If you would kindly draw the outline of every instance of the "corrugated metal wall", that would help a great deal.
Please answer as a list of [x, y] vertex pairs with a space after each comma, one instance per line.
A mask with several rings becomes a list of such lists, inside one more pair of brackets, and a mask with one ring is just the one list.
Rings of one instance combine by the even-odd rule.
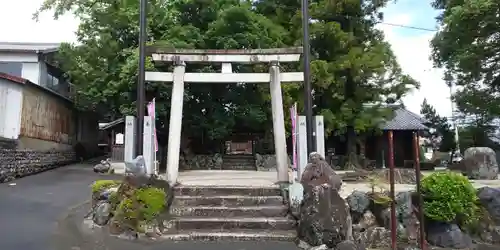
[[23, 85], [18, 83], [14, 83], [4, 79], [0, 79], [0, 137], [11, 139], [18, 139], [20, 131], [20, 116], [22, 101], [22, 97]]
[[70, 104], [67, 102], [51, 94], [32, 86], [27, 85], [24, 89], [21, 128], [21, 135], [23, 136], [67, 144], [72, 144], [75, 139], [75, 121], [73, 112]]

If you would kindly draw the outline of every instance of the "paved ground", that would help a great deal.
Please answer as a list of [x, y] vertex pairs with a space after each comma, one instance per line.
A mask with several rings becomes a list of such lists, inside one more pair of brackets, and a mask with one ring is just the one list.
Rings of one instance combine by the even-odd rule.
[[109, 239], [98, 235], [91, 236], [87, 235], [78, 235], [78, 229], [81, 219], [88, 210], [87, 206], [83, 205], [89, 198], [89, 187], [96, 179], [113, 178], [109, 176], [99, 176], [92, 172], [90, 165], [76, 164], [20, 179], [10, 183], [0, 184], [0, 250], [161, 250], [167, 249], [172, 250], [203, 249], [208, 250], [251, 250], [255, 249], [268, 250], [292, 250], [297, 248], [290, 242], [160, 242], [156, 244], [147, 244], [139, 242], [134, 243], [113, 238]]
[[5, 250], [53, 250], [50, 246], [51, 235], [55, 228], [57, 219], [68, 210], [68, 208], [89, 198], [89, 186], [92, 182], [100, 177], [92, 172], [88, 165], [82, 165], [78, 164], [60, 168], [50, 171], [16, 180], [13, 182], [0, 184], [0, 249]]

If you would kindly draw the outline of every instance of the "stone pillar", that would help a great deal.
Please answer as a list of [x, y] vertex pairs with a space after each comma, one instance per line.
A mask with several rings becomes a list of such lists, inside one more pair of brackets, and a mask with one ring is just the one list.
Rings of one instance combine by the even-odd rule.
[[168, 147], [167, 158], [167, 180], [171, 185], [175, 185], [177, 181], [178, 176], [179, 160], [180, 152], [181, 134], [183, 110], [184, 81], [185, 66], [184, 62], [177, 62], [173, 74], [173, 84], [171, 102], [171, 107], [169, 127]]
[[298, 180], [300, 181], [301, 178], [305, 168], [308, 162], [307, 139], [307, 129], [306, 116], [299, 116], [297, 122], [298, 133], [297, 142], [298, 164]]
[[277, 167], [278, 183], [289, 183], [288, 164], [288, 158], [286, 148], [286, 139], [284, 119], [284, 113], [282, 96], [280, 74], [280, 70], [279, 66], [277, 62], [271, 62], [270, 73], [271, 80], [270, 81], [270, 90], [272, 106], [273, 128], [274, 140], [275, 152]]
[[144, 118], [143, 147], [143, 154], [146, 165], [147, 174], [149, 175], [156, 174], [155, 171], [155, 153], [154, 142], [154, 120], [152, 116], [145, 116]]
[[325, 145], [324, 126], [324, 117], [322, 116], [316, 116], [314, 117], [315, 121], [316, 147], [316, 152], [326, 158], [325, 151]]
[[135, 125], [136, 127], [136, 120], [134, 116], [126, 116], [125, 119], [125, 133], [124, 137], [125, 141], [124, 150], [124, 162], [131, 162], [135, 157], [135, 149], [136, 143], [135, 145], [136, 140], [135, 136], [136, 132]]

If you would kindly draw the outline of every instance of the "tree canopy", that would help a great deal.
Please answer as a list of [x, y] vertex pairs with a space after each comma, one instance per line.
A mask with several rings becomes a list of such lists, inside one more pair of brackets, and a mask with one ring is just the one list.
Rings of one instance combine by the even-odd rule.
[[[312, 56], [311, 67], [315, 113], [324, 115], [326, 134], [369, 130], [393, 113], [383, 104], [398, 102], [411, 88], [418, 87], [418, 83], [402, 72], [389, 45], [384, 39], [384, 34], [374, 26], [383, 19], [381, 10], [390, 0], [348, 0], [340, 1], [314, 0], [309, 6], [312, 19], [310, 31]], [[79, 88], [79, 104], [87, 108], [93, 108], [110, 120], [135, 112], [135, 85], [137, 81], [139, 1], [121, 0], [45, 0], [39, 11], [53, 11], [55, 18], [66, 12], [73, 12], [81, 21], [77, 34], [78, 44], [66, 44], [60, 49], [58, 63]], [[301, 46], [301, 8], [299, 0], [266, 0], [252, 1], [218, 0], [148, 0], [148, 42], [178, 48], [217, 49], [265, 48]], [[194, 139], [221, 140], [242, 127], [248, 131], [271, 131], [270, 95], [268, 85], [228, 84], [197, 84], [186, 86], [183, 126], [183, 133]], [[167, 133], [170, 102], [170, 85], [162, 83], [147, 83], [147, 100], [156, 97], [159, 133]], [[302, 109], [303, 99], [302, 83], [283, 85], [283, 98], [286, 111], [296, 101]], [[238, 72], [268, 72], [267, 65], [247, 66], [232, 66]], [[213, 72], [219, 70], [218, 65], [210, 66], [188, 65], [187, 71]], [[286, 65], [284, 71], [301, 71], [301, 64]], [[156, 68], [148, 62], [147, 70], [172, 70], [167, 68]]]
[[428, 103], [426, 99], [422, 103], [420, 112], [429, 123], [429, 127], [435, 130], [431, 132], [431, 137], [435, 138], [440, 136], [440, 140], [438, 145], [434, 145], [439, 151], [443, 152], [447, 152], [454, 151], [456, 146], [454, 132], [446, 117], [439, 116], [437, 112], [433, 106]]
[[468, 115], [479, 115], [486, 122], [493, 117], [498, 117], [500, 113], [500, 97], [499, 93], [500, 87], [500, 31], [497, 26], [500, 21], [500, 2], [492, 0], [477, 0], [473, 1], [455, 0], [435, 0], [432, 5], [443, 12], [436, 18], [442, 27], [432, 40], [433, 53], [432, 57], [436, 65], [445, 69], [445, 80], [450, 84], [458, 85], [459, 89], [455, 96], [458, 108]]

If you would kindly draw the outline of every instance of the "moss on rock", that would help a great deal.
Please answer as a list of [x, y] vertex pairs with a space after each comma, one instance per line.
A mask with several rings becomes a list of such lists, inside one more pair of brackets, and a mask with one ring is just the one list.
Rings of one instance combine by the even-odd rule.
[[120, 233], [129, 230], [133, 230], [141, 233], [146, 225], [150, 225], [162, 214], [168, 211], [168, 199], [170, 191], [170, 186], [165, 181], [154, 178], [127, 176], [124, 180], [120, 182], [104, 180], [97, 181], [91, 186], [94, 199], [96, 194], [100, 194], [105, 189], [113, 187], [118, 187], [117, 191], [109, 194], [107, 201], [112, 205], [112, 218], [109, 223], [113, 233]]

